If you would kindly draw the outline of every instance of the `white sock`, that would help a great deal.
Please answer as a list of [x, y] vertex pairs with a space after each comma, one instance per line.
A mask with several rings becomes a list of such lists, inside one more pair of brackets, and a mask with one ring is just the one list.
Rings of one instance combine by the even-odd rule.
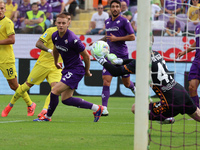
[[99, 108], [99, 106], [95, 104], [93, 104], [91, 110], [93, 110], [95, 113]]

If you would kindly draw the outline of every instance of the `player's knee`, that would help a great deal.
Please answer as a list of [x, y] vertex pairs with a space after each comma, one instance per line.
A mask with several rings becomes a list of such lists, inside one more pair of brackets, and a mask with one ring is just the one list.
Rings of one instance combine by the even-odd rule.
[[111, 81], [104, 79], [103, 82], [103, 86], [110, 86], [111, 82]]
[[131, 109], [132, 113], [135, 113], [135, 104], [133, 104]]
[[189, 91], [193, 93], [196, 93], [197, 91], [197, 90], [196, 86], [190, 85], [189, 86]]

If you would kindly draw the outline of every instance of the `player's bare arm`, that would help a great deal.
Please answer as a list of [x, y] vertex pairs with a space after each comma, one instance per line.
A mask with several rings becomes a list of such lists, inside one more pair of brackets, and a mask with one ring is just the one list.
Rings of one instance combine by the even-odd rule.
[[47, 48], [44, 44], [43, 40], [41, 39], [39, 39], [36, 44], [36, 47], [44, 51], [51, 53], [53, 57], [53, 50]]
[[110, 36], [106, 36], [106, 38], [112, 42], [121, 41], [134, 41], [135, 39], [135, 35], [133, 34], [128, 35], [120, 37], [117, 37], [112, 34]]
[[[105, 35], [104, 37], [98, 40], [99, 41], [106, 41], [104, 42], [108, 41], [105, 39], [107, 39]], [[90, 46], [95, 42], [92, 42], [88, 45]]]
[[4, 45], [13, 44], [15, 43], [15, 34], [11, 34], [13, 35], [8, 36], [8, 38], [3, 40], [0, 40], [0, 45]]
[[184, 51], [178, 53], [176, 57], [176, 59], [179, 58], [187, 53], [188, 53], [196, 49], [196, 42], [194, 42], [191, 46]]
[[59, 52], [58, 51], [55, 47], [54, 45], [53, 54], [55, 66], [59, 69], [62, 69], [62, 67], [60, 63], [58, 63], [59, 56]]
[[91, 74], [89, 69], [90, 67], [90, 56], [87, 51], [86, 48], [84, 51], [79, 54], [83, 57], [83, 60], [85, 64], [85, 76], [92, 76], [92, 74]]

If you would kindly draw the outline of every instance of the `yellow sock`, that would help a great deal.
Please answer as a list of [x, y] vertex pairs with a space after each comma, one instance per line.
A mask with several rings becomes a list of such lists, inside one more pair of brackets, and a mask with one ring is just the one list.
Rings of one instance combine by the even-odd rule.
[[22, 97], [26, 103], [28, 105], [26, 106], [31, 106], [32, 102], [32, 101], [29, 96], [27, 92], [25, 92], [22, 96]]
[[48, 108], [50, 101], [50, 97], [51, 91], [46, 98], [45, 103], [43, 109], [48, 109]]
[[15, 92], [15, 93], [12, 98], [10, 102], [10, 103], [14, 105], [17, 100], [21, 97], [21, 93], [20, 95], [21, 92], [22, 94], [21, 85], [19, 85], [16, 91]]
[[23, 85], [19, 85], [19, 86], [15, 92], [15, 93], [12, 98], [10, 103], [14, 105], [17, 100], [21, 97], [24, 99], [28, 106], [29, 106], [33, 103], [32, 102], [29, 97], [27, 92], [25, 91], [27, 91], [31, 88], [25, 83]]
[[20, 93], [22, 98], [23, 98], [27, 105], [28, 106], [29, 106], [33, 103], [32, 102], [27, 92], [30, 88], [26, 83], [25, 83], [21, 85], [21, 88], [22, 92]]

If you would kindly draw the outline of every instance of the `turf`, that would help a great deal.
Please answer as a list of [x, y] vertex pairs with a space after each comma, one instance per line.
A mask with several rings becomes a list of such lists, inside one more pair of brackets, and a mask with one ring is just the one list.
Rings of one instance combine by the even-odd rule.
[[[46, 96], [30, 95], [31, 99], [37, 104], [36, 110], [34, 116], [28, 117], [25, 102], [21, 99], [17, 101], [17, 102], [7, 117], [0, 117], [0, 149], [3, 150], [28, 150], [26, 149], [37, 150], [43, 149], [56, 150], [64, 149], [73, 150], [129, 150], [133, 149], [134, 131], [134, 116], [131, 112], [131, 107], [134, 102], [134, 98], [128, 97], [111, 97], [108, 104], [109, 116], [107, 117], [101, 117], [98, 123], [93, 122], [93, 115], [91, 110], [80, 109], [64, 105], [60, 102], [52, 118], [52, 122], [34, 122], [31, 120], [35, 119], [42, 109]], [[168, 131], [172, 130], [181, 134], [171, 134], [171, 132], [162, 132], [162, 139], [160, 139], [161, 132], [152, 130], [152, 134], [151, 136], [152, 140], [158, 142], [162, 141], [162, 144], [170, 144], [170, 137], [172, 137], [172, 142], [173, 146], [178, 146], [183, 144], [184, 137], [182, 133], [184, 128], [184, 121], [185, 121], [185, 132], [189, 133], [197, 129], [199, 125], [193, 120], [182, 120], [183, 116], [181, 115], [177, 115], [175, 124], [171, 125], [161, 125], [153, 121], [153, 128], [160, 130], [161, 127], [163, 131]], [[192, 150], [197, 148], [193, 144], [196, 142], [196, 132], [192, 134], [188, 134], [185, 136], [186, 144], [190, 144], [194, 146], [190, 147], [184, 148]], [[12, 96], [8, 95], [0, 95], [0, 104], [1, 112], [10, 100]], [[80, 96], [84, 99], [93, 103], [101, 104], [101, 97], [86, 97]], [[159, 145], [155, 144], [151, 141], [150, 149], [155, 150], [160, 149]], [[161, 149], [169, 149], [171, 148], [165, 147]], [[184, 149], [181, 145], [180, 148], [175, 149]], [[197, 137], [199, 137], [198, 133]]]

